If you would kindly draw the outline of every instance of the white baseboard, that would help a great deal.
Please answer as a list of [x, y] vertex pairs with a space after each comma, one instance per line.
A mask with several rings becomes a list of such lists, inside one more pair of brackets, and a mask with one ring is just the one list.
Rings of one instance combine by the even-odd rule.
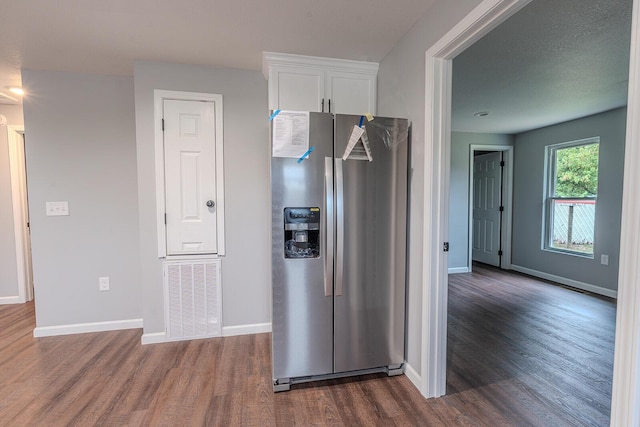
[[142, 337], [141, 338], [141, 343], [142, 345], [151, 344], [155, 344], [167, 342], [167, 339], [166, 332], [158, 332], [156, 333], [143, 333]]
[[224, 327], [222, 329], [222, 336], [233, 336], [271, 332], [271, 323], [261, 323], [259, 324], [253, 324], [243, 325]]
[[143, 327], [143, 319], [130, 319], [127, 320], [99, 322], [76, 324], [41, 327], [36, 327], [33, 332], [33, 337], [41, 337], [65, 335], [85, 333], [111, 331], [129, 329], [137, 329]]
[[[254, 324], [231, 326], [222, 328], [222, 335], [223, 337], [244, 335], [271, 332], [271, 323], [262, 323], [260, 324]], [[142, 335], [141, 342], [142, 345], [151, 344], [155, 344], [176, 341], [174, 340], [170, 340], [165, 332], [158, 332], [156, 333], [146, 333]], [[194, 337], [192, 338], [185, 338], [180, 340], [202, 339], [198, 337]], [[201, 337], [205, 339], [210, 337]]]
[[24, 299], [23, 301], [19, 296], [11, 296], [9, 297], [0, 297], [0, 305], [4, 305], [15, 304], [25, 303]]
[[470, 271], [471, 270], [467, 267], [451, 267], [453, 268], [448, 268], [448, 274], [454, 274], [465, 273], [469, 273]]
[[405, 374], [414, 385], [419, 391], [421, 390], [422, 380], [421, 376], [417, 373], [413, 367], [407, 362], [406, 361], [404, 367], [405, 373]]
[[617, 291], [586, 283], [543, 272], [512, 264], [511, 269], [515, 271], [536, 277], [548, 280], [597, 294], [617, 299]]

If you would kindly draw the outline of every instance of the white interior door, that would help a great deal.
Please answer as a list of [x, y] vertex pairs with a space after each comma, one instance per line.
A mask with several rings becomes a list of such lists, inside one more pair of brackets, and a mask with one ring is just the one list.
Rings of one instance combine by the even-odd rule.
[[172, 100], [164, 100], [163, 107], [164, 134], [165, 176], [166, 231], [167, 255], [192, 254], [215, 254], [217, 250], [216, 162], [216, 137], [215, 102]]
[[498, 151], [474, 157], [473, 188], [473, 227], [472, 256], [473, 260], [500, 267], [500, 253], [501, 199], [502, 177], [501, 165], [502, 153]]

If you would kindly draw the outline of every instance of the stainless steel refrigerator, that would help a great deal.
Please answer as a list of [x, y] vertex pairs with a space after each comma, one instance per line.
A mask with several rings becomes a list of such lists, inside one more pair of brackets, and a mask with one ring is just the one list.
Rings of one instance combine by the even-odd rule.
[[[395, 375], [401, 373], [404, 360], [405, 322], [406, 219], [407, 209], [408, 120], [342, 115], [323, 113], [306, 113], [297, 131], [302, 135], [307, 131], [308, 141], [296, 141], [296, 136], [291, 137], [291, 123], [285, 132], [272, 125], [271, 189], [272, 193], [272, 350], [274, 391], [282, 391], [299, 382], [379, 371]], [[298, 153], [281, 156], [282, 144], [297, 148]], [[352, 143], [361, 132], [365, 136]]]

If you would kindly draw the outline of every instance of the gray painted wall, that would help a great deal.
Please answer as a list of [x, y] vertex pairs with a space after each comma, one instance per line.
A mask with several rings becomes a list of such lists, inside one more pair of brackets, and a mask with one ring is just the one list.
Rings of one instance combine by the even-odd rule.
[[155, 193], [153, 106], [153, 90], [158, 89], [223, 94], [226, 246], [226, 255], [222, 259], [223, 327], [266, 323], [271, 321], [270, 250], [269, 135], [267, 92], [267, 82], [261, 72], [153, 62], [137, 62], [134, 67], [138, 171], [140, 242], [144, 313], [144, 333], [164, 332], [162, 261], [157, 256], [156, 204]]
[[419, 375], [421, 370], [422, 334], [421, 324], [422, 314], [421, 306], [422, 294], [422, 230], [424, 194], [423, 184], [425, 170], [423, 162], [424, 155], [425, 71], [425, 52], [475, 7], [480, 4], [481, 0], [436, 0], [423, 16], [381, 62], [378, 77], [378, 114], [385, 116], [407, 117], [412, 123], [409, 228], [408, 278], [407, 349], [407, 361]]
[[[74, 73], [22, 70], [23, 85], [29, 95], [24, 101], [28, 190], [29, 194], [37, 326], [41, 327], [94, 322], [140, 319], [142, 314], [138, 242], [133, 81], [132, 77], [87, 75]], [[45, 217], [45, 201], [69, 201], [70, 216]], [[111, 292], [99, 292], [98, 283], [99, 276], [110, 276]]]
[[0, 237], [0, 281], [0, 298], [7, 297], [14, 297], [18, 295], [15, 242], [11, 188], [11, 184], [9, 164], [8, 131], [8, 125], [23, 125], [22, 107], [17, 105], [0, 105], [0, 114], [4, 115], [7, 119], [7, 125], [0, 127]]
[[450, 251], [448, 257], [448, 268], [468, 268], [469, 222], [469, 167], [470, 145], [513, 145], [513, 136], [509, 135], [457, 132], [452, 132], [451, 141], [450, 197], [449, 228]]
[[[544, 272], [612, 290], [617, 290], [620, 232], [626, 116], [626, 107], [596, 115], [520, 134], [515, 136], [513, 241], [512, 264], [534, 270]], [[541, 250], [542, 234], [545, 146], [552, 144], [594, 137], [600, 136], [599, 185], [596, 211], [594, 259]], [[609, 265], [605, 266], [600, 263], [600, 254], [609, 254]]]

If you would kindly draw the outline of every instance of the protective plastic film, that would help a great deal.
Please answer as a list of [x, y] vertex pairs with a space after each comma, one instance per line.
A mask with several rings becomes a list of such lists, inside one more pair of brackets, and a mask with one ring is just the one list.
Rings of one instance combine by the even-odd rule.
[[407, 142], [409, 135], [409, 121], [400, 119], [392, 118], [376, 117], [367, 123], [367, 127], [370, 132], [374, 132], [378, 137], [382, 139], [386, 147], [391, 150], [398, 145]]

